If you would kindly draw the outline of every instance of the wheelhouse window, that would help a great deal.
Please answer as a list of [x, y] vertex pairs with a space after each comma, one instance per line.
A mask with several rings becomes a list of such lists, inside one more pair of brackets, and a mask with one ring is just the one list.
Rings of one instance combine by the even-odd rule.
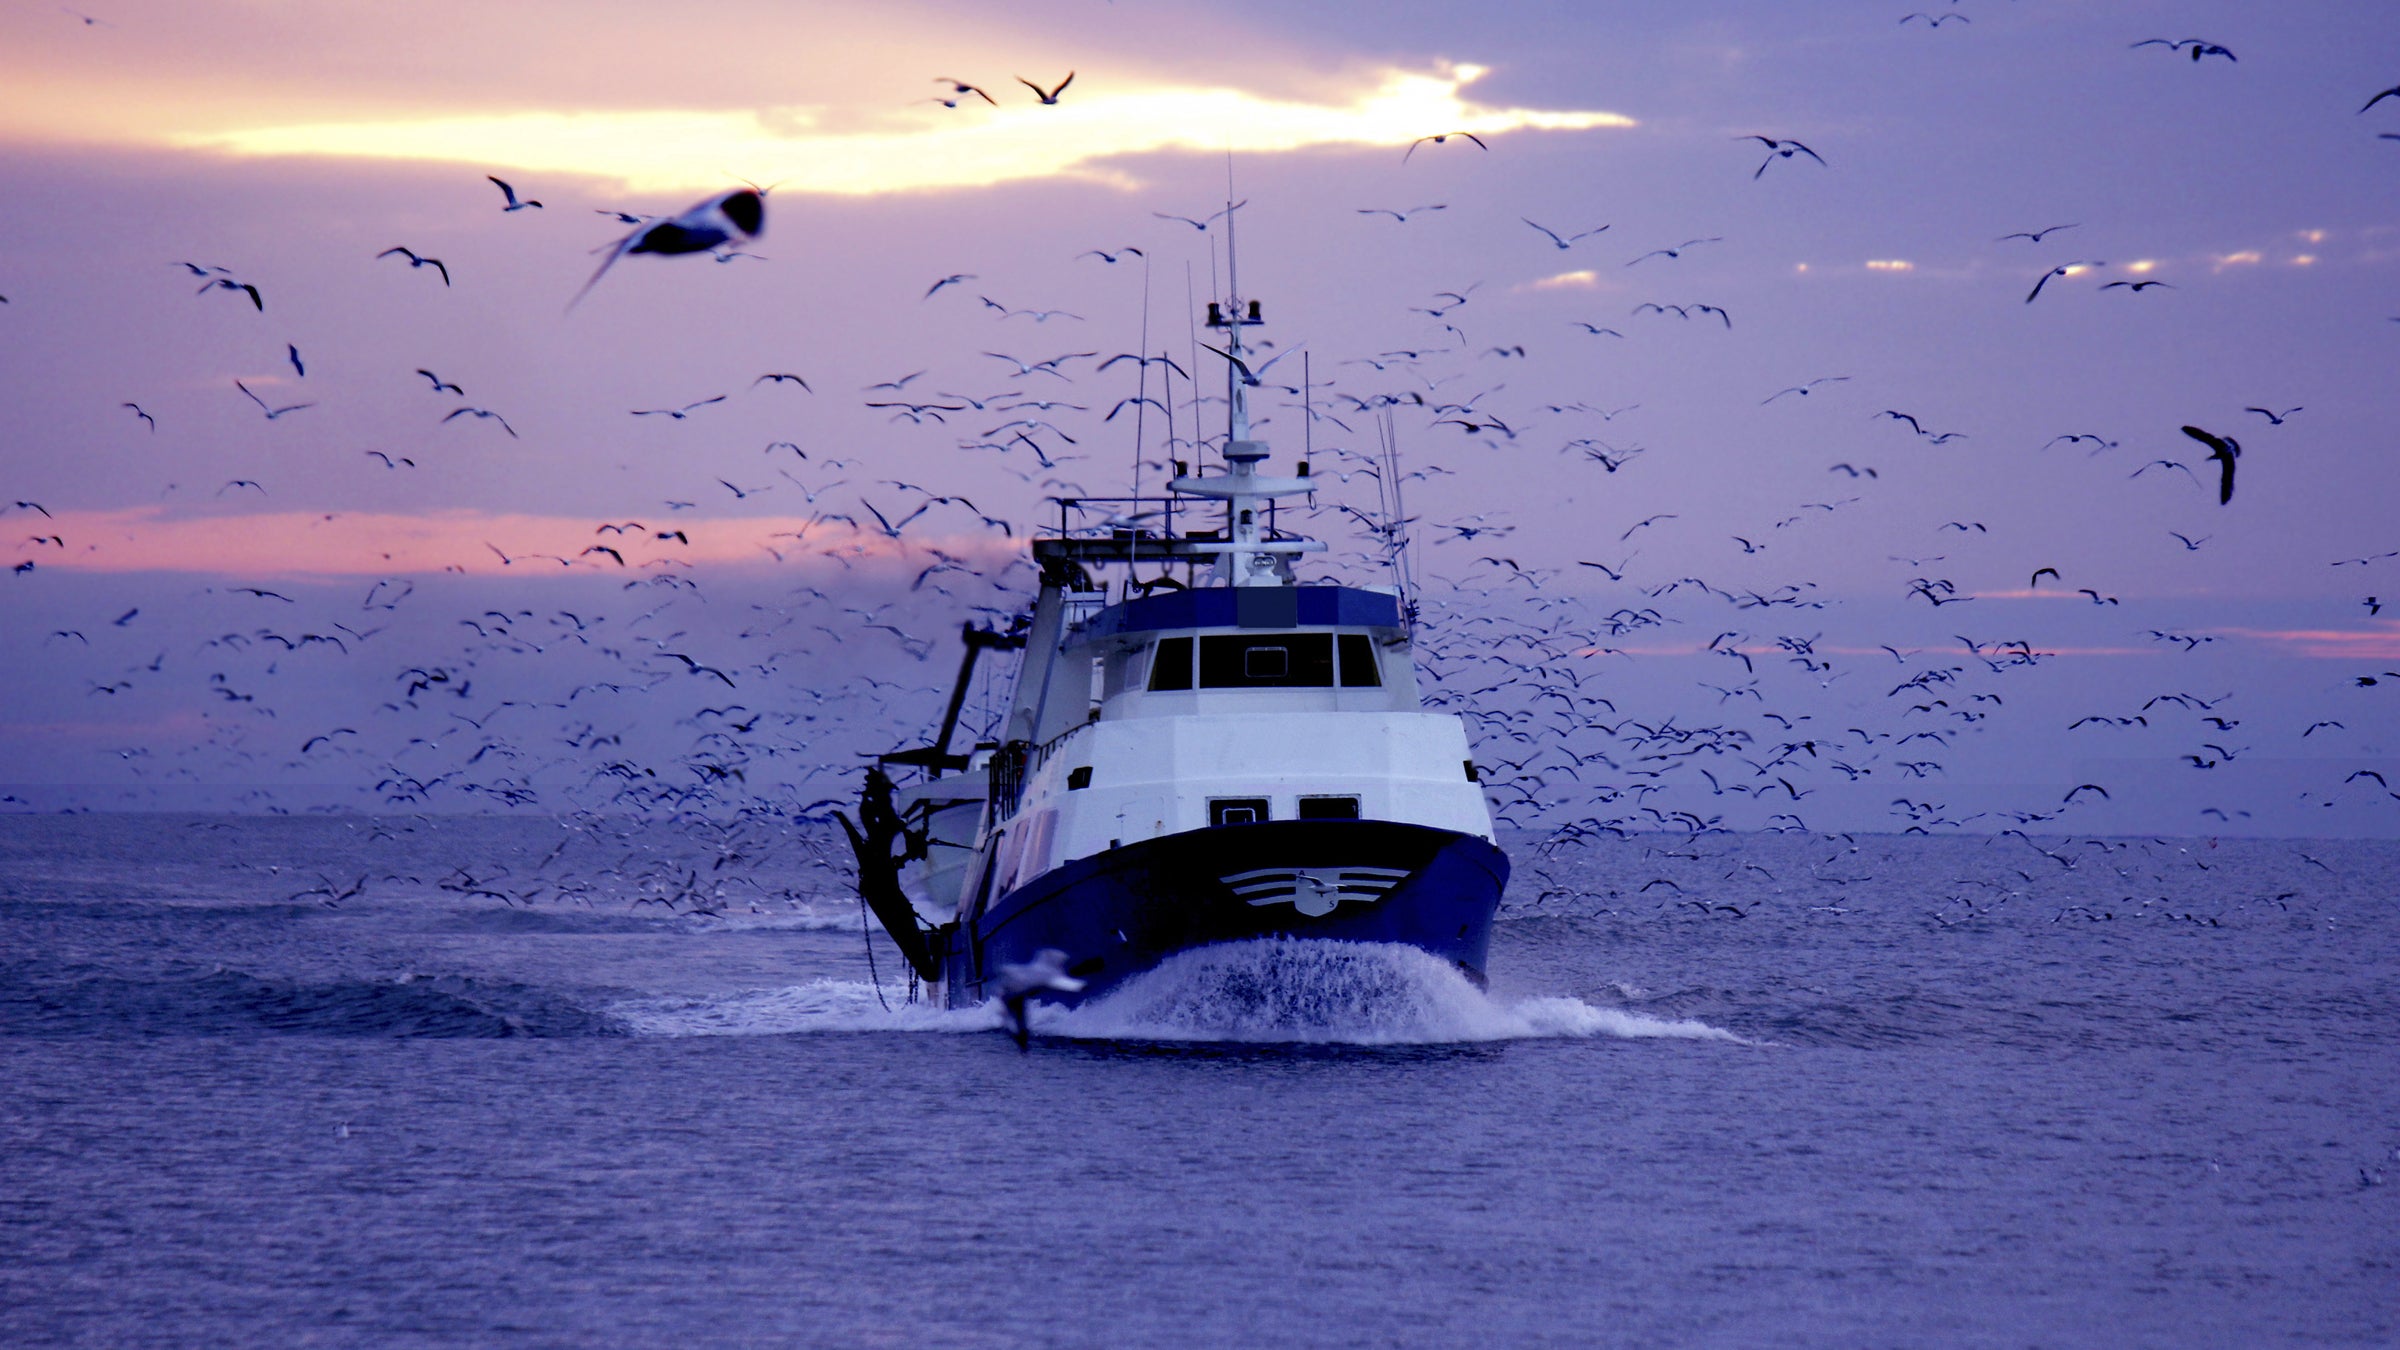
[[1360, 802], [1357, 796], [1302, 796], [1298, 802], [1298, 819], [1305, 820], [1357, 819], [1360, 815]]
[[1152, 691], [1173, 691], [1188, 690], [1193, 687], [1193, 638], [1187, 636], [1163, 638], [1156, 644], [1148, 689]]
[[1253, 633], [1201, 637], [1199, 648], [1199, 685], [1203, 688], [1261, 688], [1332, 687], [1334, 683], [1334, 634], [1322, 632], [1276, 632], [1271, 634]]
[[1338, 641], [1340, 658], [1340, 685], [1346, 688], [1365, 688], [1380, 687], [1379, 669], [1371, 639], [1366, 634], [1347, 633], [1339, 635]]
[[1209, 802], [1210, 825], [1221, 826], [1264, 822], [1270, 818], [1268, 800], [1263, 798], [1212, 798]]

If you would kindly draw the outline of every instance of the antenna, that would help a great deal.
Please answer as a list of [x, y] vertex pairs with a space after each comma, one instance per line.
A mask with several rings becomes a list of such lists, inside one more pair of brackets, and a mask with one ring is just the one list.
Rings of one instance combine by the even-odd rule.
[[1136, 523], [1129, 533], [1128, 576], [1132, 575], [1133, 565], [1138, 559], [1139, 517], [1141, 509], [1141, 485], [1147, 391], [1147, 340], [1150, 312], [1150, 261], [1145, 253], [1143, 260], [1144, 290], [1140, 326], [1140, 340], [1136, 348], [1143, 356], [1137, 363], [1137, 387], [1136, 418], [1133, 439], [1132, 492]]

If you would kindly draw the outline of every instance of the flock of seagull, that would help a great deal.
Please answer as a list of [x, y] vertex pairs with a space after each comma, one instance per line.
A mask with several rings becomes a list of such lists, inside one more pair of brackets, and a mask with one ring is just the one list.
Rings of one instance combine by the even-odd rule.
[[[404, 811], [478, 802], [559, 813], [631, 811], [693, 821], [818, 819], [847, 800], [860, 754], [918, 740], [939, 697], [938, 638], [961, 618], [1013, 623], [1031, 590], [1022, 511], [993, 513], [951, 490], [875, 476], [863, 460], [804, 449], [800, 437], [766, 445], [778, 482], [749, 485], [699, 472], [728, 504], [796, 490], [809, 504], [807, 522], [763, 548], [787, 577], [768, 588], [712, 577], [675, 559], [705, 527], [685, 496], [642, 518], [595, 522], [594, 538], [578, 555], [486, 544], [504, 568], [535, 567], [520, 601], [443, 613], [433, 608], [439, 585], [408, 575], [339, 593], [210, 586], [205, 609], [239, 614], [195, 649], [80, 669], [91, 700], [130, 702], [174, 673], [210, 709], [198, 745], [117, 750], [128, 773], [157, 785], [229, 773], [368, 781], [373, 806]], [[1434, 706], [1457, 709], [1476, 726], [1483, 779], [1503, 823], [1539, 833], [1542, 856], [1580, 840], [1736, 828], [1812, 833], [1807, 799], [1865, 783], [1890, 792], [1891, 829], [2069, 832], [2078, 813], [2112, 794], [2081, 782], [2012, 809], [1954, 812], [1933, 790], [1962, 746], [1996, 732], [2028, 675], [2055, 659], [2039, 642], [1959, 636], [1952, 647], [1860, 656], [1824, 641], [1819, 615], [1831, 603], [1815, 582], [1756, 587], [1689, 576], [1643, 576], [1636, 551], [1576, 562], [1590, 573], [1524, 564], [1500, 550], [1518, 527], [1493, 514], [1408, 517], [1399, 511], [1402, 485], [1443, 498], [1442, 480], [1470, 470], [1336, 445], [1315, 450], [1328, 499], [1355, 478], [1376, 506], [1327, 501], [1302, 515], [1377, 556], [1413, 546], [1453, 572], [1422, 592], [1421, 660]], [[1125, 516], [1060, 471], [1092, 457], [1085, 442], [1122, 417], [1165, 434], [1141, 441], [1144, 471], [1199, 458], [1217, 373], [1193, 367], [1210, 350], [1315, 430], [1391, 437], [1395, 418], [1411, 418], [1458, 455], [1495, 453], [1534, 435], [1537, 417], [1604, 424], [1638, 413], [1587, 402], [1503, 404], [1502, 388], [1451, 398], [1441, 388], [1482, 363], [1525, 354], [1524, 343], [1470, 341], [1459, 319], [1473, 285], [1428, 297], [1424, 337], [1335, 367], [1357, 372], [1295, 384], [1289, 359], [1301, 346], [1245, 359], [1195, 342], [1182, 360], [1160, 350], [978, 354], [997, 365], [935, 374], [929, 368], [867, 384], [857, 402], [895, 424], [949, 437], [954, 454], [988, 459], [1038, 494], [1062, 498], [1069, 527], [1155, 527], [1154, 516]], [[2252, 756], [2261, 735], [2315, 744], [2391, 724], [2400, 671], [2359, 670], [2350, 686], [2365, 702], [2344, 718], [2320, 710], [2244, 709], [2232, 695], [2168, 690], [2076, 720], [2073, 734], [2180, 736], [2193, 773]], [[726, 262], [766, 230], [770, 188], [744, 185], [664, 216], [604, 210], [626, 228], [566, 307], [579, 305], [623, 259], [711, 257]], [[1627, 705], [1620, 664], [1664, 645], [1708, 669], [1690, 684], [1708, 714]], [[951, 271], [913, 295], [917, 303], [968, 306], [1002, 333], [1084, 318], [1059, 308], [1012, 307]], [[200, 294], [271, 312], [272, 291], [230, 269], [178, 260]], [[1607, 476], [1628, 472], [1646, 450], [1595, 434], [1567, 437], [1560, 460]], [[1973, 598], [1935, 557], [1898, 559], [1917, 573], [1902, 594], [1937, 611]], [[439, 420], [474, 419], [513, 440], [520, 432], [429, 366], [404, 377], [457, 404]], [[2203, 426], [2181, 432], [2207, 449], [2219, 508], [2231, 506], [2242, 442]], [[143, 607], [49, 632], [44, 651], [95, 654], [94, 632], [138, 633]], [[1749, 175], [1832, 168], [1801, 140], [1763, 134]], [[1736, 319], [1723, 305], [1643, 300], [1617, 321], [1673, 318], [1731, 331]], [[1859, 497], [1801, 504], [1789, 517], [1734, 538], [1744, 557], [1777, 543], [1777, 532], [1844, 510]], [[1877, 712], [1830, 715], [1809, 697], [1841, 680], [1881, 686]], [[340, 723], [296, 726], [283, 712], [323, 714], [316, 690], [364, 687], [377, 692]], [[736, 395], [726, 392], [625, 412], [695, 428]], [[2399, 796], [2370, 769], [2310, 790], [2328, 805]], [[1602, 246], [1609, 222], [1562, 230], [1520, 215], [1547, 252]], [[73, 544], [53, 529], [15, 543], [17, 586], [39, 585], [43, 551]], [[723, 888], [695, 873], [674, 885], [643, 883], [661, 903], [706, 908]], [[1423, 150], [1502, 152], [1464, 129], [1412, 140], [1396, 158], [1403, 166]], [[396, 243], [368, 261], [398, 260], [447, 289], [458, 284], [444, 260]], [[1760, 403], [1839, 398], [1852, 375], [1827, 375], [1779, 388]], [[1624, 258], [1649, 276], [1723, 236], [1693, 237]], [[1247, 203], [1199, 216], [1152, 210], [1164, 225], [1211, 240]], [[1919, 414], [1888, 407], [1871, 418], [1936, 446], [1970, 434], [1927, 428]], [[749, 397], [821, 391], [795, 371], [767, 371], [748, 381]], [[1406, 226], [1449, 205], [1355, 208], [1376, 229]], [[318, 407], [233, 385], [270, 424]], [[2023, 299], [2032, 305], [2049, 286], [2107, 264], [2081, 259], [2048, 265]], [[981, 84], [941, 76], [940, 105], [999, 102]], [[1146, 265], [1164, 245], [1113, 244], [1075, 256]], [[2152, 641], [2188, 655], [2217, 639], [2171, 626], [2147, 630]], [[2220, 44], [2154, 38], [2194, 62], [2236, 56]], [[547, 209], [498, 176], [502, 215]], [[1067, 97], [1075, 75], [1047, 86], [1018, 77], [1042, 107]], [[2056, 437], [2100, 456], [2120, 444], [2090, 431]], [[1826, 471], [1863, 487], [1879, 470], [1848, 461]], [[2252, 406], [2267, 433], [2305, 410]], [[2067, 223], [2002, 236], [2038, 249]], [[0, 507], [0, 520], [53, 514], [30, 500]], [[418, 467], [411, 456], [364, 451], [394, 473]], [[2332, 563], [2366, 570], [2400, 558], [2400, 550]], [[2137, 295], [2169, 283], [2147, 278], [2106, 283]], [[158, 418], [127, 399], [122, 405], [154, 436]], [[297, 344], [283, 344], [295, 380], [308, 379]], [[1988, 535], [1984, 522], [1953, 519], [1939, 528]], [[1625, 338], [1616, 327], [1579, 322], [1587, 337]], [[2081, 588], [2094, 607], [2119, 605], [2099, 586]], [[749, 846], [729, 833], [718, 866]], [[2231, 800], [2210, 814], [2229, 825], [2241, 813]], [[1933, 28], [1965, 15], [1906, 15]], [[1661, 512], [1615, 538], [1677, 519]], [[252, 478], [218, 491], [266, 493]], [[329, 902], [357, 894], [328, 878]]]

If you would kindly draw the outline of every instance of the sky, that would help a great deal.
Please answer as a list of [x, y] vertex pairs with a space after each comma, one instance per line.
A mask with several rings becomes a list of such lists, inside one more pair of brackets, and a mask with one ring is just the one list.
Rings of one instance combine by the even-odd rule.
[[[1021, 543], [1060, 496], [1123, 496], [1222, 435], [1224, 369], [1192, 322], [1210, 297], [1259, 298], [1274, 366], [1256, 404], [1263, 435], [1326, 485], [1288, 524], [1335, 542], [1315, 576], [1377, 581], [1378, 442], [1397, 445], [1437, 700], [1470, 714], [1507, 824], [2392, 835], [2399, 821], [2400, 639], [2400, 93], [2400, 12], [2379, 3], [1733, 3], [1386, 4], [332, 5], [258, 1], [0, 9], [0, 622], [0, 810], [794, 808], [849, 794], [861, 752], [916, 740], [938, 715], [963, 620], [1004, 620], [1029, 594]], [[747, 182], [768, 189], [765, 230], [715, 255], [626, 257], [572, 302], [635, 216], [671, 216]], [[2240, 444], [2231, 501], [2188, 425]]]

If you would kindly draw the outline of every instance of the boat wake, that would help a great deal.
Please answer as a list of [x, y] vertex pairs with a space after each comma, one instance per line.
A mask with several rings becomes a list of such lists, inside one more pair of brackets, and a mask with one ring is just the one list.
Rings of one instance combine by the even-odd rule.
[[[1675, 1039], [1751, 1043], [1700, 1021], [1661, 1019], [1563, 996], [1497, 998], [1477, 988], [1450, 964], [1409, 945], [1266, 939], [1216, 945], [1179, 954], [1096, 1001], [1071, 1009], [1035, 1004], [1031, 1013], [1037, 1035], [1084, 1041], [1147, 1041], [1385, 1045], [1429, 1045], [1555, 1038]], [[820, 980], [794, 986], [717, 995], [652, 998], [622, 1002], [607, 1009], [614, 1022], [637, 1035], [724, 1036], [885, 1032], [980, 1033], [1002, 1026], [996, 1002], [955, 1010], [902, 1002], [895, 992], [860, 981]]]
[[1179, 954], [1093, 1003], [1033, 1018], [1038, 1033], [1084, 1039], [1415, 1045], [1553, 1038], [1609, 1037], [1741, 1041], [1741, 1037], [1696, 1021], [1666, 1021], [1558, 995], [1500, 999], [1478, 989], [1449, 963], [1407, 945], [1266, 939], [1211, 946]]

